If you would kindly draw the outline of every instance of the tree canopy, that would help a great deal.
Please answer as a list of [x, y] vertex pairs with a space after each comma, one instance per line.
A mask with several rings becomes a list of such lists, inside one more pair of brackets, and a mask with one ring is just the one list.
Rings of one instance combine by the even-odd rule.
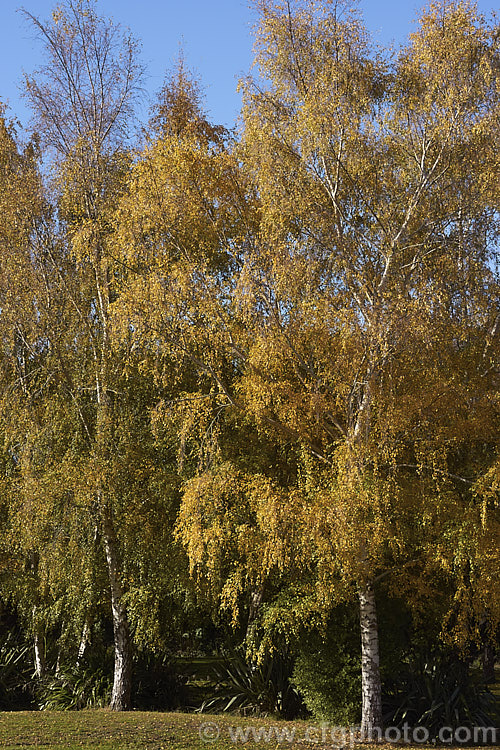
[[[334, 611], [358, 603], [361, 641], [362, 732], [372, 738], [383, 723], [378, 601], [403, 600], [408, 616], [419, 623], [430, 606], [443, 641], [462, 654], [486, 636], [491, 640], [500, 621], [498, 559], [500, 290], [498, 277], [500, 58], [498, 24], [488, 22], [471, 2], [432, 2], [422, 11], [418, 28], [396, 55], [375, 47], [353, 2], [257, 2], [256, 74], [242, 82], [241, 131], [233, 132], [208, 121], [199, 84], [181, 58], [164, 83], [140, 141], [134, 141], [133, 108], [143, 73], [134, 39], [97, 13], [91, 0], [66, 0], [46, 24], [26, 10], [47, 51], [47, 64], [25, 80], [37, 134], [23, 147], [3, 113], [0, 130], [0, 283], [2, 476], [4, 499], [3, 598], [11, 597], [34, 644], [40, 678], [50, 668], [40, 643], [57, 633], [58, 657], [80, 661], [102, 622], [112, 623], [114, 668], [111, 708], [130, 708], [134, 652], [168, 650], [189, 616], [221, 629], [230, 622], [256, 662], [285, 641], [290, 648], [307, 630], [325, 628]], [[43, 179], [39, 160], [52, 159], [51, 176]]]

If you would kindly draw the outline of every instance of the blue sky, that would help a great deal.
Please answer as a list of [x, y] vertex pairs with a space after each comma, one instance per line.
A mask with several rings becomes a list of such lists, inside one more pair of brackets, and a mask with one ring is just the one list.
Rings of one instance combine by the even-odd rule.
[[[240, 101], [236, 88], [238, 78], [249, 71], [252, 60], [252, 24], [255, 19], [247, 0], [98, 0], [99, 12], [130, 28], [134, 36], [142, 42], [142, 58], [148, 73], [146, 84], [147, 94], [153, 99], [178, 53], [181, 44], [189, 67], [197, 72], [205, 89], [207, 110], [214, 121], [229, 126], [233, 126], [238, 113]], [[29, 115], [20, 96], [19, 88], [22, 81], [22, 71], [30, 72], [41, 62], [41, 46], [33, 37], [33, 31], [16, 9], [21, 6], [43, 19], [48, 19], [57, 0], [0, 0], [0, 100], [9, 103], [11, 113], [24, 125], [28, 125]], [[423, 3], [413, 0], [361, 0], [360, 4], [367, 25], [379, 42], [386, 44], [391, 42], [402, 43], [412, 29], [412, 23]], [[477, 6], [488, 15], [496, 7], [496, 3], [480, 0]]]

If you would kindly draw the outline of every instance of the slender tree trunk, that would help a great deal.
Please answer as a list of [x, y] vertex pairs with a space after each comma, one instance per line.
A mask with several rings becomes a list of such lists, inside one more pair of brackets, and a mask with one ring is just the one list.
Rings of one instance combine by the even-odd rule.
[[130, 633], [126, 611], [123, 601], [123, 590], [119, 575], [119, 560], [118, 545], [114, 525], [109, 508], [105, 505], [102, 510], [103, 520], [103, 536], [110, 586], [114, 636], [114, 677], [110, 709], [118, 711], [130, 710], [131, 705], [132, 663], [132, 650]]
[[85, 652], [90, 640], [90, 627], [87, 619], [85, 619], [83, 626], [77, 655], [76, 666], [79, 666], [85, 654]]
[[34, 637], [34, 653], [35, 669], [35, 673], [38, 678], [43, 678], [46, 673], [46, 665], [43, 640], [38, 632], [35, 632]]
[[481, 657], [482, 663], [482, 674], [484, 682], [487, 684], [495, 683], [495, 648], [492, 640], [488, 640], [484, 643]]
[[[38, 678], [43, 678], [46, 673], [45, 642], [44, 629], [38, 620], [37, 613], [38, 608], [37, 604], [39, 599], [39, 594], [36, 592], [32, 609], [33, 639], [34, 659], [35, 673]], [[38, 587], [38, 577], [39, 555], [37, 552], [32, 552], [29, 557], [29, 567]]]
[[246, 631], [246, 638], [248, 638], [250, 634], [252, 626], [259, 612], [262, 603], [264, 592], [264, 584], [261, 584], [259, 588], [251, 592], [250, 597], [249, 612]]
[[375, 596], [372, 584], [368, 583], [359, 588], [361, 636], [362, 652], [362, 718], [361, 731], [363, 739], [375, 739], [380, 736], [382, 729], [382, 715], [381, 684], [379, 662], [379, 650], [378, 627]]
[[33, 606], [33, 612], [34, 628], [33, 639], [34, 657], [35, 673], [38, 678], [43, 678], [46, 673], [45, 644], [44, 635], [41, 626], [36, 623], [36, 606]]
[[[114, 638], [114, 677], [110, 708], [117, 711], [129, 710], [131, 706], [132, 664], [132, 648], [126, 608], [123, 601], [123, 588], [120, 575], [121, 565], [119, 547], [111, 505], [103, 486], [98, 486], [98, 497], [101, 511], [103, 540], [105, 551], [110, 589]], [[107, 281], [108, 271], [106, 264], [101, 269], [101, 250], [99, 246], [96, 250], [96, 267], [97, 295], [101, 318], [103, 334], [99, 364], [96, 373], [97, 401], [98, 405], [96, 437], [96, 453], [100, 472], [105, 472], [105, 467], [112, 457], [112, 405], [110, 397], [108, 360], [110, 348], [109, 343], [108, 313], [109, 307], [109, 290]]]

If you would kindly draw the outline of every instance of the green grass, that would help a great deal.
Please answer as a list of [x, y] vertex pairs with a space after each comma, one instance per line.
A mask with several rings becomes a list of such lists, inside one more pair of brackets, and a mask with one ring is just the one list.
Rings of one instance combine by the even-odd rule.
[[[321, 740], [321, 729], [308, 722], [280, 722], [270, 719], [264, 720], [252, 718], [198, 714], [137, 712], [115, 713], [105, 710], [88, 710], [77, 712], [5, 712], [0, 714], [0, 748], [7, 750], [26, 750], [34, 748], [46, 750], [205, 750], [232, 750], [236, 747], [301, 750], [316, 748], [323, 750], [332, 747], [332, 741], [324, 745]], [[270, 741], [257, 741], [250, 739], [246, 743], [232, 741], [230, 729], [252, 727], [257, 730], [274, 726], [281, 730], [295, 728], [298, 740], [278, 742], [276, 737]], [[201, 735], [203, 728], [212, 736], [212, 741], [205, 741]], [[385, 743], [378, 748], [394, 750], [394, 745]], [[355, 744], [355, 750], [365, 750], [368, 746], [364, 744]], [[309, 741], [305, 741], [305, 731], [310, 730]], [[214, 732], [219, 732], [218, 739], [213, 737]], [[436, 746], [433, 750], [446, 750]]]

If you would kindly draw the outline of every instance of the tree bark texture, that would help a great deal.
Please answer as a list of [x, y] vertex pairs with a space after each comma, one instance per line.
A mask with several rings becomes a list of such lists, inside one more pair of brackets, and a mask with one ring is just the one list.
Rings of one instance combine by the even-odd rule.
[[379, 650], [378, 629], [375, 595], [372, 585], [368, 583], [359, 588], [360, 616], [362, 652], [362, 721], [361, 728], [362, 738], [370, 740], [378, 737], [382, 729], [382, 707]]
[[110, 708], [117, 711], [129, 710], [131, 706], [132, 666], [132, 653], [130, 633], [126, 611], [123, 601], [123, 591], [119, 573], [120, 568], [118, 546], [114, 525], [110, 510], [106, 505], [102, 508], [103, 522], [103, 537], [110, 585], [114, 638], [114, 677]]
[[82, 632], [80, 642], [77, 655], [76, 666], [79, 666], [85, 654], [88, 645], [90, 641], [90, 627], [87, 619], [86, 618], [83, 625]]
[[46, 673], [45, 644], [45, 640], [42, 627], [36, 623], [36, 605], [33, 609], [34, 630], [33, 637], [34, 659], [35, 673], [38, 678], [43, 678]]

